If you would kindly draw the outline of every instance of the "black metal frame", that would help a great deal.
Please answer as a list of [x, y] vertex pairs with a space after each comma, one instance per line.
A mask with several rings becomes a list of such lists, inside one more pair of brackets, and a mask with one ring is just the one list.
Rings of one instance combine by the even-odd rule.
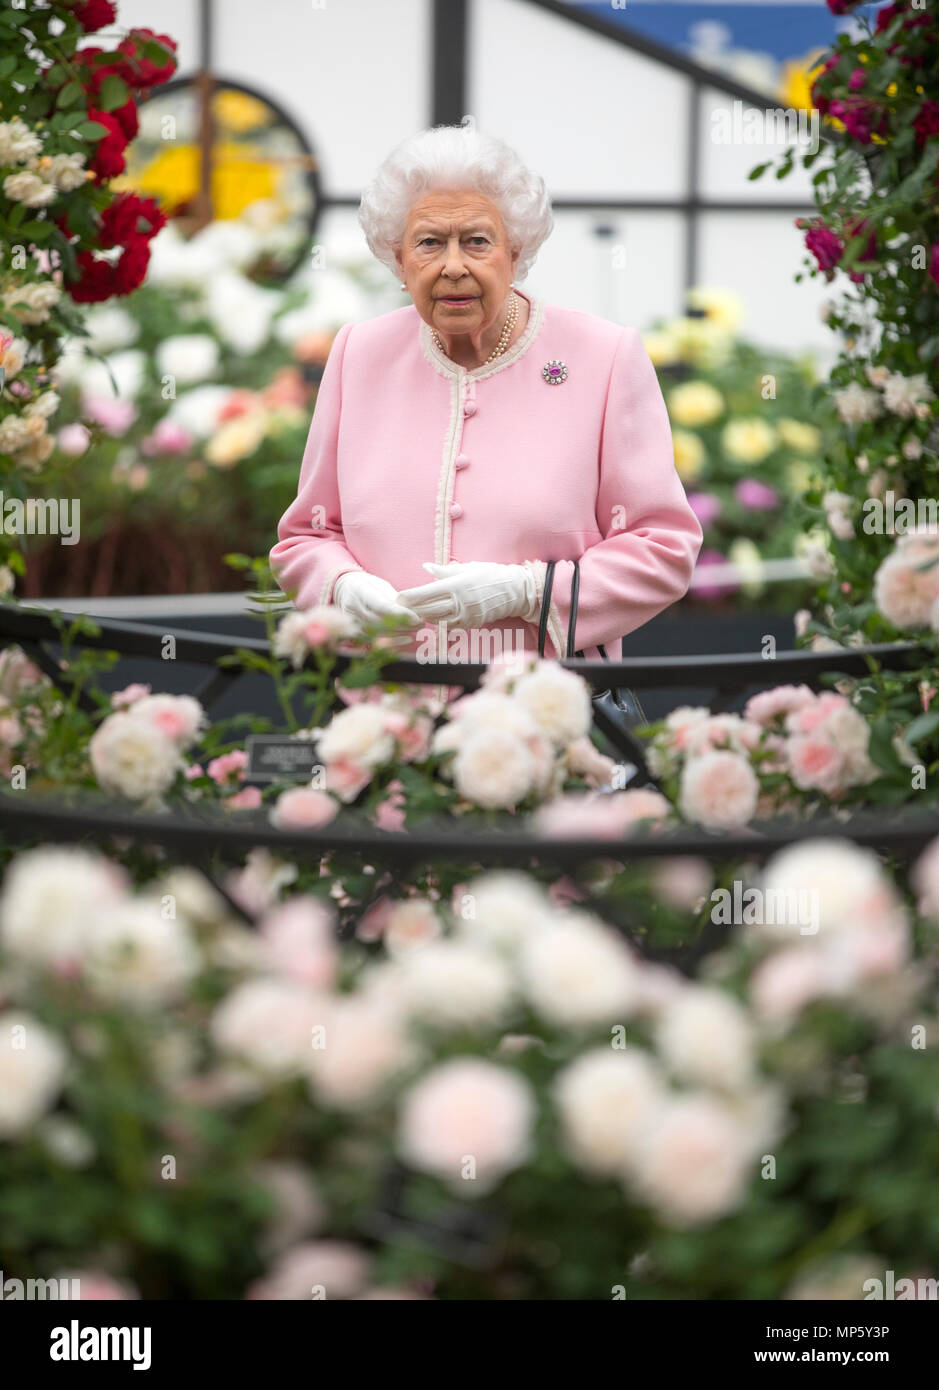
[[[932, 652], [914, 640], [824, 651], [797, 650], [778, 652], [774, 658], [736, 653], [671, 656], [644, 656], [613, 661], [564, 658], [560, 664], [582, 676], [593, 689], [605, 689], [611, 684], [647, 689], [712, 687], [719, 693], [708, 705], [716, 713], [724, 710], [749, 688], [800, 681], [813, 689], [821, 688], [823, 675], [834, 672], [851, 676], [869, 676], [871, 659], [884, 669], [901, 670], [928, 662]], [[223, 656], [234, 658], [233, 663], [212, 672], [193, 694], [207, 707], [248, 669], [237, 663], [236, 648], [267, 656], [270, 650], [265, 638], [245, 638], [234, 641], [230, 636], [89, 615], [99, 631], [97, 635], [81, 632], [79, 644], [93, 649], [115, 651], [120, 655], [161, 659], [161, 646], [169, 637], [174, 640], [177, 661], [209, 666]], [[18, 643], [57, 684], [63, 683], [63, 673], [43, 645], [61, 643], [60, 631], [47, 610], [0, 602], [0, 648]], [[427, 662], [403, 656], [383, 667], [383, 680], [396, 683], [458, 686], [468, 691], [476, 689], [488, 666], [482, 662]], [[337, 653], [335, 672], [339, 677], [355, 658], [355, 653]], [[55, 610], [68, 622], [78, 616]]]
[[[697, 138], [702, 94], [705, 88], [717, 89], [761, 110], [772, 107], [771, 98], [717, 71], [711, 71], [635, 30], [614, 23], [591, 12], [574, 9], [560, 0], [523, 0], [534, 7], [639, 54], [691, 79], [688, 109], [688, 159], [685, 196], [674, 198], [552, 197], [552, 206], [559, 211], [670, 211], [682, 214], [685, 221], [684, 290], [692, 288], [698, 281], [698, 230], [700, 214], [706, 212], [807, 213], [813, 209], [812, 201], [757, 199], [752, 200], [704, 199], [700, 196]], [[472, 0], [431, 0], [431, 96], [429, 118], [430, 125], [459, 124], [467, 110], [467, 36], [472, 17]], [[213, 0], [200, 0], [200, 63], [207, 68], [212, 62], [215, 15]], [[314, 205], [317, 219], [321, 209], [333, 207], [358, 208], [361, 196], [324, 192], [317, 179]], [[307, 145], [297, 123], [265, 93], [236, 81], [228, 83], [268, 103]], [[173, 86], [172, 82], [157, 90], [164, 92]]]
[[[139, 814], [119, 804], [73, 807], [21, 794], [0, 792], [0, 832], [7, 843], [30, 843], [45, 837], [57, 842], [118, 841], [160, 846], [202, 873], [235, 914], [253, 926], [253, 919], [219, 881], [212, 862], [233, 858], [259, 847], [302, 861], [318, 861], [332, 851], [403, 869], [435, 860], [524, 866], [543, 858], [570, 872], [597, 859], [629, 862], [688, 855], [723, 861], [736, 857], [759, 860], [800, 839], [843, 838], [909, 859], [939, 834], [939, 816], [859, 813], [847, 823], [833, 818], [796, 824], [780, 819], [730, 834], [685, 829], [619, 841], [593, 837], [547, 838], [523, 829], [476, 833], [446, 827], [392, 834], [372, 827], [291, 831], [273, 828], [265, 813], [240, 812], [237, 822], [176, 807], [172, 816]], [[747, 689], [779, 681], [799, 681], [818, 689], [825, 674], [869, 675], [871, 659], [892, 670], [922, 665], [929, 653], [913, 641], [837, 651], [780, 653], [770, 664], [762, 657], [731, 654], [685, 657], [646, 657], [617, 662], [564, 659], [560, 664], [578, 673], [594, 688], [605, 688], [611, 681], [645, 687], [696, 687], [713, 684], [720, 693], [711, 708], [720, 709]], [[234, 661], [211, 672], [194, 692], [207, 708], [249, 668], [237, 660], [237, 649], [268, 655], [267, 640], [159, 628], [151, 624], [94, 618], [97, 632], [76, 634], [75, 643], [128, 656], [160, 659], [167, 636], [175, 639], [177, 660], [211, 667], [224, 655]], [[62, 633], [48, 612], [0, 602], [0, 650], [15, 642], [64, 690], [69, 682], [48, 647], [62, 646]], [[382, 680], [416, 685], [440, 683], [474, 690], [487, 667], [482, 663], [422, 662], [407, 656], [383, 667]], [[710, 947], [713, 936], [706, 929], [691, 947], [660, 955], [689, 970]], [[622, 930], [616, 907], [600, 898], [595, 903]], [[355, 655], [338, 653], [334, 673], [340, 677]], [[382, 891], [378, 874], [375, 893]]]

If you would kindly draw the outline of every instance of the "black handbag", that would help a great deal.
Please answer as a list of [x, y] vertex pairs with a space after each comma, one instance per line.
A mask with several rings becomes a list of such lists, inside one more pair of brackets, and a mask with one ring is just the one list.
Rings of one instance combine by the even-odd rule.
[[[616, 750], [635, 766], [635, 774], [627, 780], [639, 786], [653, 783], [645, 758], [644, 747], [632, 730], [649, 722], [634, 691], [612, 686], [603, 690], [592, 690], [592, 697], [594, 722]], [[570, 612], [565, 657], [584, 658], [584, 651], [574, 651], [579, 589], [579, 562], [575, 558], [571, 589]], [[544, 652], [555, 566], [554, 560], [547, 562], [539, 631], [538, 652], [543, 658]], [[604, 645], [597, 644], [603, 660], [610, 660]]]

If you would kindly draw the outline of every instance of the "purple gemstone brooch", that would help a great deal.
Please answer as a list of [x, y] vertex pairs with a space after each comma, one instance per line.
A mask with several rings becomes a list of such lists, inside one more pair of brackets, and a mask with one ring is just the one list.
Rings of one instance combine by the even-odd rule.
[[562, 384], [567, 378], [567, 369], [565, 364], [561, 361], [555, 359], [548, 362], [542, 367], [542, 374], [545, 380], [550, 384]]

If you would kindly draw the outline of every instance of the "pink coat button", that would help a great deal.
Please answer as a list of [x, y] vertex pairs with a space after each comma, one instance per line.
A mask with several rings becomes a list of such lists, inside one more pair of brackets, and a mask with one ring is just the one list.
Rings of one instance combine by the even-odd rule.
[[455, 519], [460, 517], [463, 513], [463, 507], [457, 502], [455, 502], [450, 505], [449, 512], [451, 518]]
[[455, 468], [460, 469], [464, 468], [469, 465], [470, 461], [469, 457], [464, 454], [460, 454], [455, 459], [454, 464]]
[[467, 400], [464, 404], [464, 415], [468, 417], [474, 415], [476, 412], [477, 407], [475, 402], [471, 400]]

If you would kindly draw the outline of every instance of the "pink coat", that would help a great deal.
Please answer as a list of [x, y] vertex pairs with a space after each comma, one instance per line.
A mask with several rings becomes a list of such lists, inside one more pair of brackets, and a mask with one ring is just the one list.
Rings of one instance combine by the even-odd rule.
[[[282, 516], [270, 560], [282, 588], [294, 591], [299, 609], [332, 602], [334, 580], [349, 569], [361, 569], [387, 579], [398, 590], [433, 582], [421, 562], [557, 560], [545, 656], [564, 656], [574, 556], [581, 560], [576, 649], [598, 659], [600, 642], [614, 661], [621, 656], [621, 639], [686, 594], [703, 536], [675, 468], [669, 422], [657, 376], [638, 332], [595, 315], [552, 305], [526, 293], [531, 305], [527, 326], [510, 350], [486, 366], [466, 370], [441, 353], [413, 304], [340, 329], [328, 357], [300, 470], [298, 495]], [[414, 630], [400, 650], [438, 660], [490, 660], [500, 647], [537, 651], [538, 623], [509, 617], [489, 624], [492, 652], [470, 647], [468, 634], [443, 621]], [[544, 373], [554, 360], [565, 364], [566, 379], [550, 385]]]

